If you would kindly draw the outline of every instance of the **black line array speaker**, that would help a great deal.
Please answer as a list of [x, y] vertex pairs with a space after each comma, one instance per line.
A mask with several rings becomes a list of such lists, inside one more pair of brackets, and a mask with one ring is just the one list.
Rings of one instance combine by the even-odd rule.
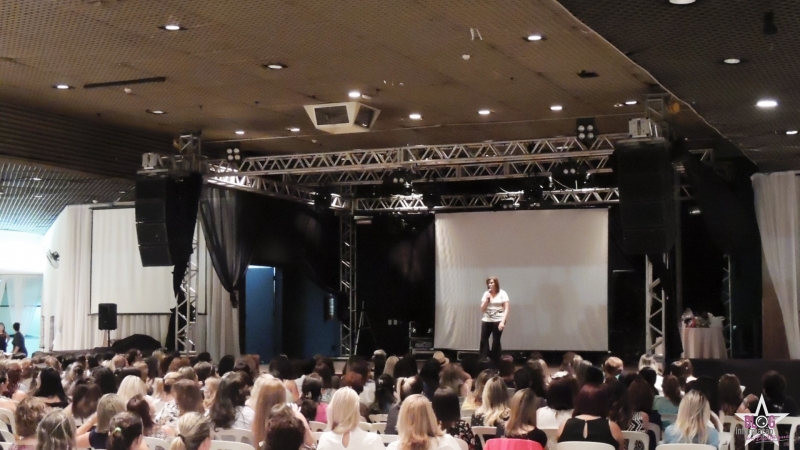
[[614, 154], [616, 161], [616, 171], [620, 197], [620, 211], [623, 233], [623, 250], [629, 254], [655, 254], [669, 252], [675, 241], [675, 205], [674, 195], [675, 179], [668, 146], [666, 142], [651, 142], [628, 145], [619, 145]]
[[117, 304], [113, 303], [100, 303], [98, 306], [98, 316], [99, 330], [117, 330]]

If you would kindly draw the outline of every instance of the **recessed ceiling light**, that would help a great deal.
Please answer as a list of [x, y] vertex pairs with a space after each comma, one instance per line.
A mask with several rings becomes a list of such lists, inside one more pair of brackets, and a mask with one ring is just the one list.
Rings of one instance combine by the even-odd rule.
[[409, 116], [410, 119], [415, 120], [420, 120], [421, 118], [421, 114], [417, 113], [411, 113]]
[[616, 103], [613, 105], [615, 108], [619, 108], [625, 106], [623, 103]]
[[348, 96], [351, 98], [357, 98], [361, 97], [361, 93], [358, 91], [353, 90], [355, 91], [349, 91]]
[[625, 105], [636, 105], [638, 102], [635, 100], [628, 100], [630, 101], [625, 101]]
[[722, 61], [726, 64], [732, 65], [739, 64], [741, 61], [741, 59], [737, 58], [727, 58]]
[[697, 0], [669, 0], [670, 3], [676, 5], [686, 5], [694, 3]]
[[32, 177], [31, 180], [34, 181], [40, 181], [43, 179], [39, 177]]
[[553, 105], [549, 108], [553, 111], [560, 111], [564, 108], [560, 105]]
[[246, 132], [242, 130], [239, 130], [235, 131], [235, 134], [240, 135], [244, 135], [245, 133]]
[[187, 29], [179, 25], [174, 23], [170, 23], [172, 24], [166, 24], [158, 27], [161, 29], [168, 31], [181, 31]]
[[477, 112], [481, 115], [488, 115], [492, 112], [488, 109], [482, 109]]
[[794, 135], [798, 134], [798, 131], [796, 130], [787, 130], [786, 133], [788, 135]]
[[296, 127], [290, 127], [286, 129], [291, 132], [299, 132], [300, 130], [300, 128]]
[[525, 40], [533, 42], [534, 41], [539, 41], [543, 39], [543, 36], [539, 34], [532, 34], [525, 37]]
[[288, 67], [287, 65], [280, 63], [268, 63], [263, 65], [263, 67], [273, 70], [280, 70]]
[[763, 108], [773, 108], [777, 106], [778, 105], [777, 101], [770, 99], [766, 99], [762, 100], [759, 100], [756, 105], [757, 106]]
[[43, 195], [38, 194], [40, 195], [35, 195], [32, 197], [39, 199], [43, 197]]
[[149, 110], [149, 109], [145, 111], [150, 114], [159, 115], [166, 114], [166, 112], [162, 110]]
[[53, 87], [60, 90], [67, 90], [72, 88], [72, 87], [66, 84], [58, 84]]

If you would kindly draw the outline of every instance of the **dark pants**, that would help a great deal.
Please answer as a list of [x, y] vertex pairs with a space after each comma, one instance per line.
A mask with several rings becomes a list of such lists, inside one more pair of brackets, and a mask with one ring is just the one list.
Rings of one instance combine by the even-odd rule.
[[[499, 329], [500, 322], [488, 322], [482, 321], [480, 344], [480, 358], [490, 357], [495, 362], [499, 361], [502, 351], [500, 341], [503, 331]], [[489, 336], [492, 335], [492, 342], [491, 351], [489, 348]]]

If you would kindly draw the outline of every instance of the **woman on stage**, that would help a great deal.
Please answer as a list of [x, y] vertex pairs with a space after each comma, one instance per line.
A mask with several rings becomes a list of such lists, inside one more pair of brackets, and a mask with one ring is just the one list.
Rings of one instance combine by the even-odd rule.
[[[483, 296], [481, 300], [482, 322], [480, 344], [480, 354], [481, 358], [488, 356], [495, 362], [499, 360], [502, 351], [500, 341], [507, 320], [509, 309], [509, 299], [507, 294], [504, 290], [500, 289], [500, 284], [497, 277], [489, 277], [486, 281], [488, 290]], [[492, 335], [492, 346], [490, 351], [489, 347], [489, 336]]]

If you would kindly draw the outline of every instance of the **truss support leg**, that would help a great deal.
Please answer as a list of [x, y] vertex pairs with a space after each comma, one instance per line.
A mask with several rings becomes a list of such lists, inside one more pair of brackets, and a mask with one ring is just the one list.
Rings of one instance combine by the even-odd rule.
[[[653, 265], [648, 256], [645, 260], [646, 268], [646, 336], [645, 349], [648, 354], [661, 355], [665, 355], [664, 340], [666, 295], [660, 279], [655, 277], [654, 272]], [[664, 254], [663, 257], [666, 265], [668, 262], [669, 254]]]
[[354, 352], [354, 330], [358, 325], [356, 286], [356, 228], [353, 216], [349, 214], [342, 214], [340, 218], [340, 289], [348, 303], [348, 318], [340, 323], [340, 356], [352, 356]]
[[725, 254], [723, 257], [723, 281], [722, 291], [723, 303], [725, 314], [725, 320], [723, 329], [723, 333], [726, 344], [726, 350], [729, 358], [733, 358], [733, 335], [734, 329], [732, 321], [732, 275], [731, 258], [730, 254]]
[[195, 231], [192, 243], [192, 253], [189, 260], [186, 272], [182, 281], [180, 289], [182, 295], [178, 295], [176, 299], [177, 303], [176, 307], [175, 322], [175, 348], [183, 355], [190, 356], [196, 354], [196, 346], [194, 340], [194, 329], [196, 322], [197, 293], [199, 256], [198, 247], [199, 222], [195, 227]]

